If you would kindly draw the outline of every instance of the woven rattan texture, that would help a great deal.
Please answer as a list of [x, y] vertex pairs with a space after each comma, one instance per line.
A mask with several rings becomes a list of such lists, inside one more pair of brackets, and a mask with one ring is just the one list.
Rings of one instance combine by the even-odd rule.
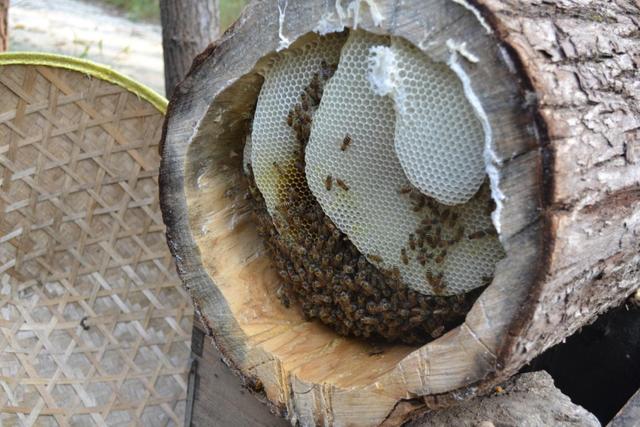
[[164, 239], [164, 231], [158, 201], [158, 148], [163, 118], [160, 112], [123, 88], [77, 72], [52, 67], [11, 65], [0, 67], [0, 425], [183, 425], [192, 315], [193, 311], [187, 293], [182, 289]]

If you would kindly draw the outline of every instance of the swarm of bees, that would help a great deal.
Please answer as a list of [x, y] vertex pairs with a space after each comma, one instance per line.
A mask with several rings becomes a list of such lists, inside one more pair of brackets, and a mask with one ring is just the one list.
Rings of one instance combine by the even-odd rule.
[[[408, 197], [414, 212], [420, 212], [424, 217], [414, 233], [409, 234], [406, 246], [400, 249], [400, 261], [406, 265], [414, 258], [421, 266], [432, 266], [436, 268], [426, 270], [425, 277], [435, 294], [442, 294], [446, 289], [442, 270], [445, 259], [449, 250], [464, 239], [475, 240], [497, 235], [495, 228], [489, 228], [468, 233], [461, 221], [461, 209], [440, 204], [436, 200], [425, 195], [415, 188], [406, 184], [397, 191], [402, 195]], [[490, 190], [488, 183], [484, 183], [474, 198], [488, 199], [484, 214], [489, 215], [495, 208], [495, 204], [491, 198], [486, 196]], [[483, 278], [484, 285], [488, 285], [493, 278]]]
[[[254, 204], [254, 215], [260, 235], [264, 238], [282, 282], [276, 294], [287, 308], [294, 302], [300, 306], [306, 319], [317, 319], [333, 328], [341, 335], [415, 344], [421, 344], [441, 336], [444, 332], [460, 323], [479, 294], [478, 290], [463, 295], [447, 296], [425, 296], [410, 289], [401, 281], [399, 269], [387, 270], [378, 268], [368, 260], [376, 260], [376, 254], [363, 255], [327, 216], [314, 198], [309, 196], [310, 189], [301, 189], [299, 185], [286, 185], [287, 190], [279, 194], [278, 215], [275, 219], [268, 214], [263, 197], [249, 173], [249, 191]], [[313, 114], [321, 99], [324, 86], [334, 73], [336, 67], [323, 62], [320, 71], [315, 74], [286, 119], [287, 125], [292, 128], [296, 136], [296, 153], [292, 163], [295, 174], [280, 173], [280, 179], [285, 180], [291, 175], [304, 176], [304, 154], [309, 138]], [[326, 176], [325, 187], [330, 192], [335, 187], [343, 191], [349, 191], [348, 184], [338, 177]], [[419, 233], [410, 237], [409, 246], [415, 251], [430, 241]], [[344, 152], [352, 142], [347, 134], [339, 147]], [[435, 285], [442, 282], [442, 276], [434, 275], [431, 279]], [[402, 257], [409, 257], [408, 250], [403, 250]], [[416, 200], [418, 204], [429, 202]]]

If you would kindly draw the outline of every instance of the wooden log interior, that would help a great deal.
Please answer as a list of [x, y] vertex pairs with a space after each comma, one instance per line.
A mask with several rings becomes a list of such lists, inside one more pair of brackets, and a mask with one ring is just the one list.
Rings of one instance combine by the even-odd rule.
[[[303, 425], [377, 425], [409, 417], [408, 413], [426, 405], [447, 404], [482, 393], [510, 376], [533, 357], [623, 299], [638, 284], [639, 168], [637, 161], [638, 127], [638, 88], [632, 82], [633, 60], [625, 55], [640, 48], [626, 41], [638, 36], [638, 23], [627, 13], [635, 7], [619, 0], [605, 12], [597, 3], [575, 0], [587, 13], [559, 2], [554, 6], [537, 6], [497, 0], [468, 3], [463, 0], [352, 1], [343, 8], [320, 0], [300, 1], [254, 1], [222, 39], [199, 56], [185, 81], [177, 89], [165, 123], [160, 189], [167, 239], [181, 275], [226, 362], [255, 392], [264, 394], [275, 412]], [[404, 37], [434, 59], [457, 66], [485, 117], [491, 133], [492, 183], [504, 196], [495, 220], [507, 256], [498, 264], [493, 282], [479, 297], [462, 325], [425, 346], [385, 345], [380, 350], [360, 340], [342, 337], [318, 322], [307, 322], [295, 309], [285, 309], [276, 296], [279, 280], [250, 216], [241, 164], [245, 138], [269, 60], [282, 48], [293, 49], [322, 32], [353, 28]], [[608, 65], [587, 58], [601, 42], [576, 31], [583, 23], [608, 36], [618, 49], [608, 47]], [[619, 70], [619, 87], [603, 80]], [[617, 31], [604, 31], [599, 16]]]

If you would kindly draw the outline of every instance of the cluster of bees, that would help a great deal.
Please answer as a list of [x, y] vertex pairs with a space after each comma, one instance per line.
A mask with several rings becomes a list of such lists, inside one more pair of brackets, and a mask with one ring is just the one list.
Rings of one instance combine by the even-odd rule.
[[[489, 228], [466, 234], [465, 226], [460, 221], [462, 214], [461, 207], [451, 207], [438, 203], [435, 199], [428, 197], [412, 186], [406, 185], [399, 189], [399, 193], [408, 197], [414, 211], [423, 213], [424, 217], [414, 233], [409, 234], [406, 246], [400, 249], [400, 261], [406, 265], [413, 259], [423, 267], [428, 265], [434, 267], [426, 269], [425, 278], [436, 295], [440, 295], [446, 290], [446, 284], [443, 278], [444, 274], [442, 270], [445, 259], [449, 250], [464, 239], [474, 240], [497, 235], [495, 229]], [[492, 198], [486, 196], [489, 191], [489, 184], [485, 183], [473, 198], [483, 198], [488, 200], [485, 209], [485, 215], [490, 215], [495, 208], [495, 204]], [[487, 284], [491, 281], [492, 277], [487, 277], [482, 280]]]
[[[318, 319], [342, 335], [410, 344], [422, 344], [438, 337], [461, 322], [479, 293], [474, 291], [464, 295], [446, 296], [426, 296], [410, 289], [401, 281], [399, 269], [383, 270], [373, 265], [332, 222], [312, 195], [308, 187], [302, 188], [299, 184], [280, 186], [285, 189], [278, 196], [277, 216], [273, 219], [268, 213], [262, 196], [250, 173], [249, 188], [254, 204], [254, 215], [260, 235], [264, 238], [281, 280], [277, 295], [287, 308], [293, 302], [299, 305], [305, 318], [309, 320]], [[336, 68], [323, 62], [320, 72], [316, 74], [300, 96], [300, 101], [291, 111], [286, 120], [295, 133], [297, 146], [294, 159], [289, 166], [280, 169], [280, 179], [286, 182], [293, 176], [304, 176], [304, 153], [309, 137], [313, 113], [319, 104], [324, 85]], [[325, 186], [332, 186], [334, 181], [343, 191], [348, 191], [348, 184], [328, 176]], [[347, 136], [343, 142], [344, 151], [348, 145]], [[416, 251], [419, 246], [419, 236], [415, 243]]]

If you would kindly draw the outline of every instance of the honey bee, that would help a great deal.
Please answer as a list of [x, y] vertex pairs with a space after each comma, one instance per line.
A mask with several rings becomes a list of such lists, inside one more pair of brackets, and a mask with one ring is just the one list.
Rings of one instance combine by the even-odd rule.
[[377, 255], [372, 254], [368, 255], [368, 257], [369, 259], [376, 263], [382, 263], [383, 260], [382, 257], [381, 257]]
[[294, 114], [293, 110], [290, 110], [287, 116], [287, 120], [286, 118], [287, 124], [290, 128], [291, 127], [293, 126], [293, 122]]
[[340, 151], [345, 151], [349, 147], [352, 142], [352, 139], [350, 135], [348, 134], [347, 133], [343, 140], [340, 149], [342, 150]]
[[486, 230], [479, 230], [481, 231], [477, 231], [468, 235], [468, 239], [471, 240], [480, 239], [487, 236], [488, 234], [484, 231]]
[[439, 326], [431, 332], [431, 336], [435, 339], [441, 336], [443, 333], [445, 329], [445, 327], [443, 326]]
[[401, 251], [401, 260], [406, 266], [409, 262], [409, 259], [406, 252], [405, 248], [402, 248]]
[[411, 233], [410, 232], [408, 241], [410, 249], [415, 251], [416, 249], [416, 244], [415, 237], [413, 233]]
[[302, 93], [300, 96], [301, 104], [301, 106], [304, 111], [308, 111], [309, 109], [309, 105], [306, 93]]
[[349, 191], [349, 188], [346, 183], [342, 180], [338, 178], [335, 179], [337, 185], [343, 190], [345, 191]]
[[360, 320], [362, 324], [367, 325], [377, 326], [379, 322], [378, 321], [375, 317], [367, 316], [361, 318]]
[[327, 191], [331, 191], [332, 187], [332, 181], [333, 179], [331, 175], [327, 175], [326, 179], [325, 180], [325, 187]]
[[411, 192], [412, 190], [411, 186], [407, 185], [404, 185], [398, 190], [400, 194], [406, 194]]
[[444, 288], [442, 280], [442, 274], [436, 275], [432, 275], [431, 271], [427, 271], [426, 276], [428, 282], [436, 294], [436, 295], [441, 294], [444, 290]]

